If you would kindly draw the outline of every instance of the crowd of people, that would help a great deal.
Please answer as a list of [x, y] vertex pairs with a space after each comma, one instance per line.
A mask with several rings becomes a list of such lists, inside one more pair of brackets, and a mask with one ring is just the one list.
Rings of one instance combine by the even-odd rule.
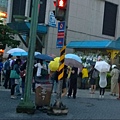
[[[86, 83], [89, 83], [91, 89], [90, 94], [95, 94], [97, 82], [99, 81], [100, 98], [104, 98], [105, 90], [106, 85], [107, 87], [107, 72], [100, 72], [96, 70], [94, 65], [91, 65], [91, 69], [89, 71], [85, 65], [81, 69], [73, 67], [67, 66], [65, 64], [64, 71], [63, 81], [62, 88], [62, 92], [61, 97], [66, 96], [67, 94], [68, 98], [74, 97], [72, 98], [75, 99], [76, 99], [77, 89], [77, 81], [78, 76], [81, 77], [81, 87], [82, 89], [86, 89]], [[4, 78], [4, 82], [3, 87], [4, 85], [5, 89], [11, 89], [11, 99], [15, 99], [17, 95], [21, 95], [21, 100], [23, 100], [25, 86], [25, 82], [26, 70], [27, 60], [25, 59], [21, 59], [18, 55], [14, 60], [12, 55], [9, 55], [7, 59], [3, 62], [1, 58], [0, 61], [0, 74], [3, 74]], [[44, 61], [39, 59], [38, 59], [36, 60], [35, 60], [33, 68], [33, 79], [31, 80], [33, 93], [35, 90], [35, 84], [40, 83], [46, 79], [50, 79], [52, 81], [53, 85], [53, 92], [56, 93], [58, 92], [58, 76], [59, 72], [58, 70], [54, 71], [50, 71], [49, 66], [49, 62]], [[112, 65], [112, 69], [110, 73], [111, 77], [111, 95], [116, 96], [119, 92], [119, 96], [118, 99], [120, 99], [120, 94], [118, 89], [120, 86], [119, 82], [120, 84], [120, 72], [116, 65]], [[17, 78], [12, 77], [12, 72], [14, 71], [21, 77]], [[20, 92], [20, 87], [22, 88], [22, 92]], [[1, 83], [0, 83], [1, 86], [3, 84]]]
[[[23, 100], [25, 85], [25, 81], [26, 71], [27, 61], [25, 57], [25, 59], [21, 59], [19, 56], [15, 57], [14, 57], [11, 55], [9, 55], [7, 59], [3, 62], [1, 58], [0, 61], [0, 74], [1, 74], [0, 76], [2, 77], [4, 77], [0, 79], [3, 79], [4, 78], [4, 82], [3, 87], [4, 85], [5, 89], [10, 89], [11, 91], [11, 98], [16, 100], [17, 96], [21, 96], [21, 100]], [[43, 60], [36, 60], [34, 61], [33, 72], [33, 79], [31, 80], [33, 93], [35, 90], [35, 83], [39, 83], [42, 79], [42, 76], [45, 76], [46, 78], [43, 79], [48, 79], [47, 78], [48, 76], [47, 75], [49, 71], [47, 70], [48, 64], [47, 66], [47, 61], [45, 64]], [[20, 87], [22, 88], [22, 92], [20, 91]], [[17, 73], [18, 77], [16, 75]], [[2, 83], [0, 84], [1, 86], [2, 84]], [[44, 73], [46, 72], [47, 74]], [[46, 75], [42, 75], [43, 74], [44, 74]]]

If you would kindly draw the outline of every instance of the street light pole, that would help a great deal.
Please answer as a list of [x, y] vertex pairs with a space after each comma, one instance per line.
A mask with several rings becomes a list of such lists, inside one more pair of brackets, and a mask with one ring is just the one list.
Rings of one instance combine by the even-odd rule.
[[31, 100], [30, 95], [31, 97], [31, 85], [33, 76], [32, 72], [33, 74], [33, 70], [34, 54], [36, 42], [37, 25], [38, 23], [38, 7], [40, 0], [33, 0], [32, 7], [31, 23], [30, 30], [29, 46], [28, 54], [27, 63], [27, 67], [26, 71], [27, 71], [25, 82], [25, 87], [24, 100], [21, 102], [20, 103], [17, 107], [16, 110], [16, 112], [21, 113], [21, 112], [30, 113], [34, 113], [35, 109], [35, 105], [34, 104]]

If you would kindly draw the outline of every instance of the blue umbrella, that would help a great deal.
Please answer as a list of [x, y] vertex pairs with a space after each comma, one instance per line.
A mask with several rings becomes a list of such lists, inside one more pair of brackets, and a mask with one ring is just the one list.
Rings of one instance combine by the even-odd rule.
[[43, 54], [39, 54], [35, 56], [35, 58], [44, 60], [49, 61], [53, 60], [53, 58], [47, 55]]
[[28, 52], [14, 52], [10, 55], [15, 56], [27, 56], [28, 54]]

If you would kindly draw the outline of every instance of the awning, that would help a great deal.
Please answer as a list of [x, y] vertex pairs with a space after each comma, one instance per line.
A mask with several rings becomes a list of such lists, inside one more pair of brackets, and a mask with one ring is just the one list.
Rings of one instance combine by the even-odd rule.
[[[14, 22], [6, 24], [11, 28], [21, 33], [28, 33], [30, 30], [30, 23], [28, 22]], [[42, 24], [38, 24], [37, 29], [38, 34], [39, 33], [46, 34], [47, 32], [47, 26]]]
[[91, 40], [77, 41], [72, 41], [67, 44], [67, 48], [71, 48], [75, 49], [79, 48], [77, 49], [83, 49], [84, 48], [89, 49], [93, 48], [91, 49], [113, 49], [120, 50], [120, 38], [114, 41], [112, 40]]

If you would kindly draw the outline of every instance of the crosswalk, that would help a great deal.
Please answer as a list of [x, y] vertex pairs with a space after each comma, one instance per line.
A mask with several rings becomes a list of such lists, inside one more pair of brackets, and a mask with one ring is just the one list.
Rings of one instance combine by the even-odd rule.
[[[76, 97], [85, 98], [89, 98], [98, 99], [99, 97], [99, 90], [96, 91], [95, 94], [90, 94], [89, 90], [88, 89], [84, 90], [80, 89], [77, 89], [77, 93]], [[118, 95], [114, 96], [112, 96], [111, 97], [110, 92], [106, 91], [104, 97], [104, 99], [117, 99]], [[9, 91], [10, 93], [10, 89], [6, 89], [2, 86], [4, 85], [0, 86], [0, 91]], [[51, 94], [54, 95], [56, 94]], [[21, 89], [21, 91], [22, 91], [22, 90]]]

